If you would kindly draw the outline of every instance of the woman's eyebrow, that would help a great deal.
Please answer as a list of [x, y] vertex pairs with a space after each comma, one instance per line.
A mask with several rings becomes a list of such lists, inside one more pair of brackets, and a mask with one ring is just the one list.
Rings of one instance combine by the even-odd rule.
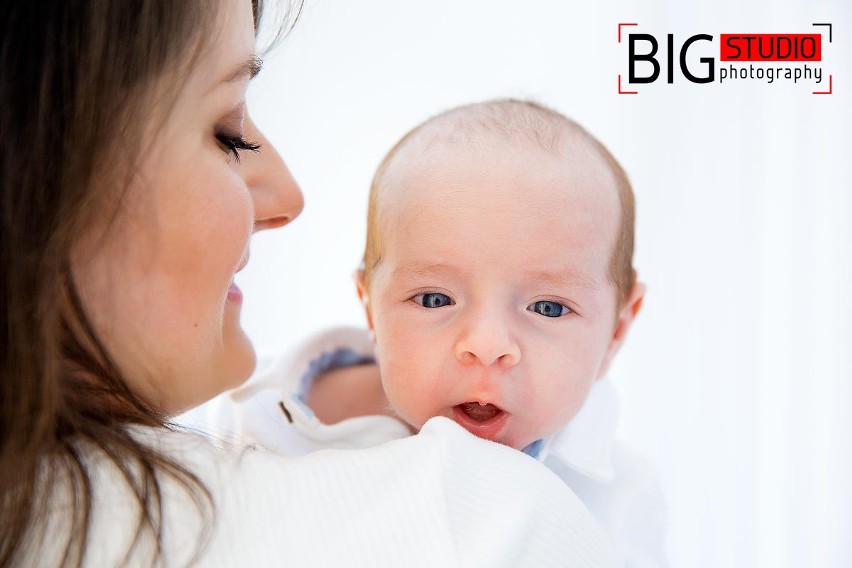
[[252, 54], [248, 59], [236, 67], [236, 69], [222, 82], [233, 82], [241, 79], [245, 77], [252, 79], [260, 72], [263, 63], [262, 59], [257, 56]]

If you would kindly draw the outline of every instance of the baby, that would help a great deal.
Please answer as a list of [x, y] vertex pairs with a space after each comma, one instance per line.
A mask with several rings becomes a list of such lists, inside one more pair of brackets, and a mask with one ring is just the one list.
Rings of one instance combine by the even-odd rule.
[[381, 162], [370, 191], [366, 250], [357, 277], [357, 290], [365, 309], [369, 331], [338, 329], [325, 332], [257, 378], [239, 397], [274, 384], [283, 419], [274, 429], [256, 422], [261, 414], [246, 410], [244, 429], [283, 453], [297, 454], [328, 447], [362, 447], [411, 434], [434, 416], [446, 416], [477, 436], [519, 449], [544, 462], [568, 483], [609, 532], [633, 566], [663, 565], [661, 507], [655, 479], [639, 459], [613, 444], [617, 407], [612, 388], [602, 380], [641, 306], [645, 288], [632, 267], [634, 224], [633, 192], [622, 169], [608, 151], [578, 124], [551, 110], [530, 102], [503, 100], [458, 107], [426, 121], [404, 136]]

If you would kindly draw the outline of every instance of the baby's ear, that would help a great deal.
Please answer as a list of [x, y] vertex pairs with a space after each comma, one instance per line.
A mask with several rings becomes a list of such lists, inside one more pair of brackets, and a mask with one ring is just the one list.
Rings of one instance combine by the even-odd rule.
[[366, 289], [365, 280], [365, 272], [363, 264], [355, 272], [354, 277], [357, 293], [365, 312], [369, 331], [372, 339], [373, 336], [373, 325], [369, 300], [369, 295]]
[[623, 344], [626, 337], [627, 333], [641, 308], [644, 298], [646, 290], [645, 284], [639, 281], [637, 275], [630, 293], [618, 312], [617, 319], [606, 355], [602, 364], [597, 379], [604, 376], [611, 362]]

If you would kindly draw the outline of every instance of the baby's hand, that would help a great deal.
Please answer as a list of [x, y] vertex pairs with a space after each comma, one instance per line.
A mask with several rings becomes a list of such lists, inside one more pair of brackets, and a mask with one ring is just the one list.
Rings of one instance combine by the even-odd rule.
[[379, 415], [395, 416], [390, 407], [382, 386], [379, 368], [377, 364], [361, 364], [337, 369], [318, 375], [307, 394], [307, 404], [322, 422], [330, 425], [346, 419], [360, 416]]

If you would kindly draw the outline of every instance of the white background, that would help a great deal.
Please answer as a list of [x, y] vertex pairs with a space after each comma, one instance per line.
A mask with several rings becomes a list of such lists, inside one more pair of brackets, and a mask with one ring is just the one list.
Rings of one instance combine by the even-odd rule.
[[[673, 566], [848, 566], [852, 555], [852, 414], [847, 410], [852, 400], [852, 229], [852, 157], [848, 140], [852, 127], [852, 20], [849, 2], [617, 2], [604, 7], [588, 2], [527, 1], [475, 1], [308, 0], [294, 33], [271, 55], [249, 94], [254, 118], [287, 161], [306, 194], [306, 211], [289, 229], [255, 237], [250, 265], [237, 277], [245, 296], [243, 323], [262, 355], [282, 351], [310, 332], [332, 324], [363, 324], [351, 277], [362, 253], [368, 187], [374, 168], [393, 143], [411, 127], [438, 111], [463, 103], [506, 96], [536, 99], [578, 120], [609, 147], [633, 180], [638, 206], [636, 266], [650, 289], [642, 313], [611, 373], [623, 399], [622, 437], [656, 463], [668, 497], [669, 553]], [[616, 74], [626, 74], [626, 47], [617, 43], [617, 22], [638, 22], [645, 33], [674, 33], [677, 46], [695, 32], [716, 36], [710, 55], [718, 54], [718, 33], [809, 33], [813, 22], [833, 22], [833, 43], [824, 42], [824, 83], [819, 88], [758, 82], [692, 85], [676, 73], [674, 85], [654, 84], [633, 95], [617, 95]], [[833, 74], [833, 95], [812, 95], [811, 90], [825, 90], [828, 72]]]

